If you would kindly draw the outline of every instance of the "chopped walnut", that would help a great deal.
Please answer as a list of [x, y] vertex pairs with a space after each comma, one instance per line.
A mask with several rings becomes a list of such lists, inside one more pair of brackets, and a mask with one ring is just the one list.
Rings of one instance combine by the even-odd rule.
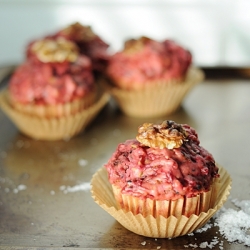
[[82, 41], [89, 41], [93, 40], [96, 36], [96, 35], [92, 30], [90, 26], [86, 26], [82, 25], [78, 22], [75, 23], [67, 27], [60, 32], [63, 36], [64, 35], [68, 37], [73, 37], [77, 42]]
[[141, 126], [140, 126], [138, 130], [138, 134], [136, 138], [137, 140], [146, 146], [148, 146], [154, 148], [161, 148], [159, 149], [167, 148], [169, 149], [178, 148], [182, 145], [185, 140], [187, 140], [187, 135], [185, 131], [181, 125], [176, 123], [172, 121], [164, 121], [163, 123], [159, 125], [155, 125], [152, 123], [145, 123]]
[[131, 39], [126, 41], [125, 44], [124, 48], [124, 52], [129, 55], [131, 54], [131, 55], [141, 50], [148, 41], [151, 41], [151, 39], [146, 37], [141, 37], [138, 39]]
[[40, 61], [45, 63], [52, 62], [65, 62], [63, 61], [75, 62], [79, 54], [78, 49], [78, 48], [74, 43], [63, 38], [59, 38], [55, 40], [53, 39], [45, 39], [36, 41], [32, 46], [31, 49], [36, 55]]

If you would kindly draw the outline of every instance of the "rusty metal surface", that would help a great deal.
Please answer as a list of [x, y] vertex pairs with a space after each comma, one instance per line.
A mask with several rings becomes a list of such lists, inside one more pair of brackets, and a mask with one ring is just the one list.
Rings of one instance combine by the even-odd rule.
[[[249, 153], [250, 135], [249, 131], [250, 125], [250, 85], [248, 80], [207, 80], [200, 84], [188, 95], [179, 111], [171, 116], [154, 119], [137, 119], [127, 117], [120, 113], [112, 100], [86, 130], [78, 136], [68, 141], [43, 141], [33, 140], [19, 133], [17, 129], [0, 109], [0, 249], [144, 249], [193, 249], [190, 244], [199, 244], [205, 241], [210, 242], [216, 237], [223, 243], [223, 249], [248, 249], [241, 244], [230, 244], [218, 233], [218, 228], [214, 227], [202, 233], [197, 233], [193, 236], [185, 236], [174, 239], [160, 239], [148, 238], [137, 235], [125, 229], [93, 201], [89, 190], [73, 190], [69, 188], [82, 187], [84, 183], [88, 186], [92, 176], [109, 158], [119, 142], [135, 137], [138, 126], [144, 122], [159, 122], [165, 119], [171, 119], [181, 123], [187, 123], [194, 127], [198, 133], [202, 145], [212, 153], [217, 161], [228, 171], [233, 180], [231, 194], [231, 198], [249, 199], [250, 177], [249, 168], [250, 160]], [[229, 199], [224, 207], [234, 207]], [[0, 74], [0, 78], [8, 72], [2, 69]], [[212, 249], [220, 249], [218, 243]]]

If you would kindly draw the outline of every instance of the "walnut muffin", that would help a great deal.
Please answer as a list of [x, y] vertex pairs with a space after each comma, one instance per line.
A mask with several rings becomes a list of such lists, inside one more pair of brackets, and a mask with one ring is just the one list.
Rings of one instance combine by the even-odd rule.
[[[198, 215], [203, 212], [214, 206], [215, 200], [211, 193], [211, 188], [216, 178], [219, 178], [218, 168], [212, 155], [200, 145], [197, 133], [189, 125], [183, 124], [177, 124], [172, 121], [166, 121], [158, 125], [150, 123], [146, 123], [139, 127], [136, 139], [127, 140], [123, 143], [119, 144], [116, 150], [108, 162], [105, 166], [108, 172], [109, 180], [112, 185], [114, 193], [120, 207], [135, 214], [141, 213], [145, 216], [150, 214], [154, 216], [162, 215], [166, 217], [172, 215], [184, 215], [188, 217], [193, 214]], [[173, 210], [169, 203], [177, 200], [181, 206]], [[202, 200], [206, 197], [206, 203]]]
[[164, 238], [172, 238], [191, 233], [205, 224], [221, 207], [227, 199], [231, 185], [231, 179], [227, 171], [216, 162], [211, 154], [201, 146], [196, 131], [187, 124], [178, 124], [168, 119], [160, 124], [145, 123], [139, 127], [138, 134], [135, 139], [131, 139], [119, 144], [107, 163], [93, 175], [91, 182], [92, 199], [127, 229], [137, 234], [149, 237]]
[[123, 50], [114, 54], [111, 58], [107, 69], [107, 73], [115, 85], [123, 89], [131, 90], [136, 89], [142, 89], [149, 85], [153, 85], [159, 81], [167, 81], [171, 80], [182, 81], [185, 77], [188, 69], [192, 62], [192, 56], [190, 52], [171, 40], [165, 40], [161, 42], [145, 37], [141, 37], [138, 39], [132, 39], [125, 42]]
[[135, 117], [157, 117], [167, 115], [173, 113], [178, 109], [187, 93], [199, 82], [203, 79], [203, 74], [199, 69], [192, 67], [192, 56], [189, 50], [185, 49], [172, 40], [157, 41], [146, 37], [141, 37], [138, 39], [132, 39], [125, 42], [123, 50], [116, 53], [110, 58], [106, 73], [108, 80], [107, 88], [114, 97], [122, 111], [127, 115]]
[[51, 39], [46, 38], [37, 40], [29, 45], [29, 60], [20, 65], [13, 74], [10, 80], [8, 89], [11, 103], [15, 109], [25, 112], [32, 115], [50, 117], [58, 117], [73, 114], [83, 109], [88, 107], [95, 101], [97, 89], [92, 72], [92, 67], [90, 59], [86, 56], [80, 55], [77, 46], [73, 43], [63, 38]]
[[90, 123], [100, 110], [108, 101], [108, 95], [101, 90], [95, 81], [93, 74], [91, 60], [86, 56], [80, 54], [79, 50], [75, 43], [61, 37], [53, 39], [47, 38], [36, 40], [29, 44], [28, 48], [28, 59], [17, 67], [10, 79], [7, 89], [2, 93], [0, 101], [3, 109], [9, 116], [17, 126], [21, 132], [33, 138], [51, 140], [69, 138], [78, 134]]

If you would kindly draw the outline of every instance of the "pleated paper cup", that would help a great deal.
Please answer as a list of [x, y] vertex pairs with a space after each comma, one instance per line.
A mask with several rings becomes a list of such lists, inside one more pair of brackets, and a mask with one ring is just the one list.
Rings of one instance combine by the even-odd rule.
[[75, 114], [91, 106], [95, 101], [97, 97], [97, 91], [95, 90], [89, 93], [88, 94], [88, 95], [83, 98], [79, 98], [71, 102], [61, 104], [51, 105], [44, 105], [28, 104], [24, 104], [16, 102], [11, 102], [11, 99], [10, 102], [14, 109], [23, 113], [40, 117], [48, 117], [46, 118], [57, 117], [66, 116]]
[[72, 137], [78, 134], [86, 128], [97, 115], [100, 111], [107, 103], [109, 100], [109, 94], [105, 92], [102, 92], [94, 104], [89, 107], [78, 112], [74, 114], [65, 116], [48, 118], [31, 115], [21, 112], [13, 108], [8, 99], [7, 91], [3, 91], [0, 94], [0, 105], [2, 109], [6, 114], [10, 118], [20, 131], [30, 137], [35, 139], [46, 140], [58, 140]]
[[109, 84], [105, 84], [106, 88], [114, 98], [120, 108], [124, 114], [128, 116], [141, 118], [145, 117], [158, 117], [171, 114], [175, 112], [180, 106], [183, 100], [188, 93], [195, 85], [199, 83], [204, 79], [204, 75], [203, 71], [197, 68], [190, 68], [185, 79], [182, 81], [159, 81], [152, 83], [145, 83], [145, 88], [141, 89], [131, 90], [125, 90], [121, 88], [113, 87]]
[[211, 208], [205, 207], [203, 212], [184, 215], [184, 214], [173, 214], [165, 216], [157, 214], [150, 214], [134, 213], [125, 209], [120, 208], [119, 203], [115, 198], [111, 184], [109, 183], [106, 169], [103, 167], [94, 174], [91, 183], [92, 187], [91, 190], [94, 201], [126, 228], [134, 233], [148, 237], [159, 238], [173, 238], [191, 233], [192, 232], [205, 225], [208, 220], [219, 210], [227, 199], [231, 186], [231, 179], [228, 173], [223, 167], [219, 166], [219, 171], [220, 177], [213, 184], [214, 190], [218, 190], [214, 198], [210, 198], [214, 203]]
[[167, 200], [153, 200], [148, 198], [146, 199], [141, 199], [137, 197], [129, 195], [123, 194], [121, 192], [121, 188], [117, 187], [116, 185], [112, 185], [112, 187], [115, 199], [117, 202], [117, 206], [127, 212], [131, 211], [134, 215], [141, 214], [145, 217], [151, 215], [156, 218], [156, 217], [161, 215], [165, 217], [168, 217], [172, 215], [177, 217], [183, 215], [188, 217], [194, 214], [198, 215], [202, 212], [206, 212], [215, 205], [218, 189], [216, 191], [217, 185], [212, 185], [210, 191], [202, 193], [194, 197], [188, 198], [184, 197], [176, 200], [171, 201]]

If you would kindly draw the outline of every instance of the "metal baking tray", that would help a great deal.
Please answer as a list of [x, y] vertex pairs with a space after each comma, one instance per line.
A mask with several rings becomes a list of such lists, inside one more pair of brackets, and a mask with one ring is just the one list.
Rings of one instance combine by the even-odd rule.
[[[244, 199], [249, 199], [249, 178], [249, 158], [247, 153], [250, 139], [249, 131], [250, 125], [250, 117], [245, 112], [250, 110], [250, 85], [243, 81], [234, 80], [225, 82], [205, 80], [192, 91], [186, 98], [181, 108], [173, 115], [153, 119], [131, 118], [122, 114], [112, 99], [85, 131], [70, 140], [52, 141], [40, 141], [29, 138], [19, 132], [15, 126], [0, 109], [0, 249], [154, 249], [193, 249], [206, 241], [210, 244], [214, 239], [219, 240], [212, 249], [217, 249], [221, 246], [225, 249], [246, 249], [242, 244], [230, 244], [220, 234], [218, 228], [214, 226], [202, 233], [197, 233], [173, 239], [161, 239], [149, 238], [132, 233], [123, 227], [118, 222], [95, 203], [91, 196], [90, 187], [90, 182], [94, 173], [105, 164], [119, 143], [136, 136], [138, 126], [145, 122], [160, 122], [166, 119], [174, 120], [179, 123], [187, 123], [194, 127], [200, 136], [201, 142], [229, 172], [233, 179], [232, 197]], [[14, 67], [3, 67], [0, 71], [1, 88], [5, 86]], [[237, 108], [229, 102], [238, 101], [245, 103]], [[226, 207], [233, 207], [230, 201], [226, 201]]]

